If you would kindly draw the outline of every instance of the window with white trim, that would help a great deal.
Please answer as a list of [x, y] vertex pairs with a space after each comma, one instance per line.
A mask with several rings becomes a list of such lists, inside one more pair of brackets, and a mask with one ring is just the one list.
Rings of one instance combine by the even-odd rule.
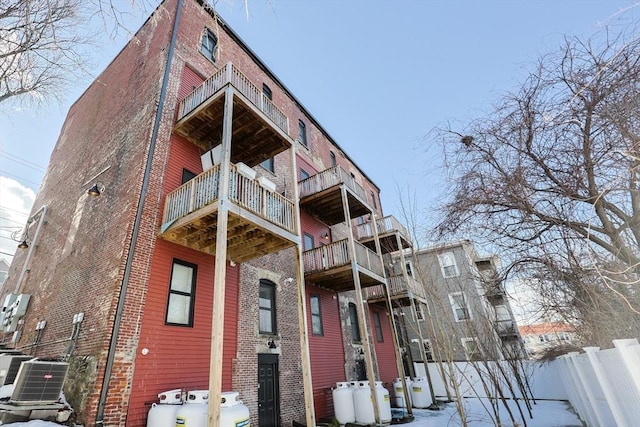
[[423, 311], [423, 306], [421, 303], [417, 303], [415, 306], [416, 310], [415, 311], [415, 319], [418, 321], [423, 321], [425, 320], [424, 309]]
[[459, 276], [459, 271], [455, 259], [453, 252], [446, 252], [438, 255], [438, 259], [441, 269], [442, 274], [444, 278], [456, 277]]
[[461, 339], [462, 345], [464, 349], [465, 354], [469, 360], [479, 360], [481, 355], [480, 348], [476, 337], [466, 337]]
[[413, 269], [412, 262], [410, 261], [406, 261], [405, 267], [408, 275], [409, 276], [413, 278], [415, 278]]
[[456, 322], [466, 321], [467, 320], [472, 320], [471, 310], [469, 306], [468, 301], [464, 292], [449, 293], [449, 299]]
[[193, 326], [194, 298], [195, 294], [196, 274], [197, 267], [193, 264], [174, 259], [172, 268], [165, 322], [168, 325]]
[[209, 29], [205, 29], [202, 39], [200, 51], [204, 56], [213, 62], [215, 62], [215, 51], [217, 43], [217, 38], [213, 32]]
[[321, 314], [320, 297], [317, 295], [310, 295], [310, 307], [312, 323], [312, 335], [323, 335], [322, 315]]
[[433, 361], [433, 352], [430, 339], [423, 339], [423, 345], [427, 361]]

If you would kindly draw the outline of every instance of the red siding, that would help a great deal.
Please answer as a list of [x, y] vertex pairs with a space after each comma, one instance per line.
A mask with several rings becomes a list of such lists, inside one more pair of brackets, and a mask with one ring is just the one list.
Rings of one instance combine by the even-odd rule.
[[337, 294], [312, 286], [307, 286], [307, 304], [309, 304], [309, 298], [311, 294], [320, 296], [320, 301], [323, 329], [323, 336], [313, 335], [312, 331], [310, 309], [308, 310], [309, 340], [315, 410], [317, 418], [333, 416], [333, 406], [331, 388], [335, 386], [335, 382], [345, 381], [343, 340], [340, 319], [339, 306]]
[[[375, 307], [370, 307], [370, 324], [372, 328], [373, 339], [375, 344], [375, 348], [380, 378], [386, 385], [398, 377], [398, 372], [396, 366], [395, 350], [393, 344], [393, 339], [390, 321], [390, 317], [385, 310]], [[373, 315], [374, 311], [378, 313], [380, 318], [382, 328], [383, 342], [378, 342], [376, 335], [375, 326]]]
[[[158, 393], [169, 389], [180, 388], [191, 390], [208, 388], [210, 353], [210, 339], [213, 299], [214, 257], [185, 247], [157, 239], [149, 278], [147, 301], [141, 325], [140, 338], [127, 422], [127, 426], [144, 426], [150, 402], [155, 401]], [[171, 270], [174, 258], [197, 265], [197, 279], [195, 291], [194, 327], [165, 326], [165, 318]], [[236, 355], [239, 281], [238, 268], [228, 267], [226, 277], [224, 347], [222, 388], [226, 391], [232, 389], [232, 360]], [[180, 185], [183, 167], [199, 174], [201, 170], [198, 148], [181, 138], [173, 136], [170, 159], [164, 182], [164, 195]], [[145, 356], [139, 352], [146, 347], [150, 352]]]
[[[301, 224], [302, 232], [313, 236], [314, 240], [314, 247], [318, 247], [322, 244], [327, 244], [331, 242], [331, 229], [324, 224], [318, 221], [305, 212], [301, 211]], [[322, 237], [326, 234], [328, 234], [328, 238]]]
[[178, 100], [182, 100], [188, 95], [205, 80], [189, 67], [185, 66], [183, 70], [180, 87], [178, 94]]

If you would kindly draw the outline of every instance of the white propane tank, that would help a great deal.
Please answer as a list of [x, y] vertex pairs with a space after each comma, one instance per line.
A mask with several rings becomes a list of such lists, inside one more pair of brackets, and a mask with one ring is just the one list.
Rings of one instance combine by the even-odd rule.
[[158, 395], [159, 403], [153, 403], [149, 411], [147, 421], [147, 427], [175, 427], [176, 413], [182, 403], [182, 389], [176, 389], [163, 392]]
[[411, 394], [412, 382], [410, 377], [405, 377], [405, 381], [407, 388], [407, 398], [410, 400], [408, 405], [405, 404], [406, 397], [405, 399], [404, 390], [401, 378], [396, 378], [393, 383], [394, 389], [396, 406], [400, 408], [404, 408], [412, 405]]
[[177, 411], [175, 421], [175, 427], [206, 427], [207, 425], [209, 390], [195, 390], [187, 392], [187, 397], [185, 402]]
[[350, 388], [350, 383], [346, 382], [337, 382], [336, 387], [333, 391], [332, 394], [335, 416], [338, 422], [342, 425], [349, 423], [354, 423], [356, 419], [355, 416], [354, 395], [354, 388]]
[[426, 377], [417, 377], [413, 379], [412, 390], [412, 399], [413, 407], [418, 408], [425, 408], [429, 407], [432, 403], [431, 397]]
[[371, 424], [376, 423], [371, 393], [370, 387], [368, 381], [359, 381], [353, 395], [356, 424]]
[[243, 404], [239, 397], [239, 392], [223, 392], [221, 400], [220, 427], [250, 427], [250, 413], [248, 407]]
[[391, 406], [389, 391], [383, 387], [383, 383], [380, 381], [376, 381], [375, 384], [376, 395], [378, 404], [378, 410], [380, 418], [380, 422], [386, 424], [391, 423], [392, 419]]

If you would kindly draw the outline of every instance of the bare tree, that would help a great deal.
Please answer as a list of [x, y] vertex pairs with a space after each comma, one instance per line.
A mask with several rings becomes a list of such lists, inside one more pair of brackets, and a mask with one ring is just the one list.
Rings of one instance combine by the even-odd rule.
[[57, 94], [68, 79], [78, 75], [77, 70], [82, 68], [84, 62], [82, 49], [88, 40], [83, 34], [83, 18], [79, 0], [52, 0], [44, 1], [22, 0], [2, 0], [0, 4], [0, 102], [22, 98], [40, 99]]
[[127, 37], [133, 36], [132, 26], [137, 26], [137, 15], [146, 12], [160, 2], [155, 0], [132, 0], [125, 2], [110, 0], [47, 0], [43, 1], [25, 0], [0, 0], [0, 103], [7, 101], [27, 102], [40, 101], [58, 97], [63, 93], [67, 83], [90, 76], [89, 68], [90, 50], [95, 51], [96, 42], [115, 37], [123, 31]]
[[470, 235], [490, 243], [501, 252], [501, 258], [511, 263], [508, 272], [529, 274], [533, 271], [548, 284], [555, 283], [553, 295], [558, 303], [556, 290], [567, 290], [581, 300], [566, 300], [570, 306], [565, 312], [584, 313], [595, 290], [612, 306], [622, 307], [639, 324], [637, 299], [640, 256], [640, 40], [606, 36], [602, 39], [584, 41], [567, 37], [559, 52], [542, 57], [519, 91], [505, 95], [488, 115], [457, 130], [450, 126], [440, 130], [448, 167], [453, 173], [454, 189], [450, 199], [443, 207], [443, 219], [438, 228], [439, 236]]

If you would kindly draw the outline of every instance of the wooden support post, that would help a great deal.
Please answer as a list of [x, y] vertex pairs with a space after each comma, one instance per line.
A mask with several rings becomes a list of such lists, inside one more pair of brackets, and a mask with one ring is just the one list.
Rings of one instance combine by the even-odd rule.
[[[397, 328], [393, 313], [393, 307], [390, 294], [389, 279], [386, 275], [386, 269], [384, 269], [384, 264], [377, 226], [377, 219], [374, 212], [372, 215], [372, 228], [376, 250], [385, 273], [385, 282], [386, 302], [392, 329], [392, 337], [394, 348], [396, 355], [396, 368], [402, 384], [406, 410], [409, 416], [413, 416], [412, 405], [411, 406], [410, 392], [407, 387], [406, 378], [402, 361], [402, 356], [399, 343]], [[396, 233], [396, 240], [399, 248], [402, 252], [402, 248], [398, 233]], [[409, 286], [408, 285], [408, 281], [404, 282]]]
[[[426, 376], [432, 400], [432, 405], [436, 405], [436, 399], [428, 364], [428, 360], [424, 346], [424, 340], [421, 326], [418, 318], [416, 305], [412, 294], [409, 290], [409, 297], [412, 314], [415, 320], [419, 338], [419, 347], [421, 356], [423, 360]], [[400, 255], [401, 269], [403, 276], [403, 278], [408, 288], [409, 284], [409, 279], [406, 267], [406, 261], [399, 237], [396, 235], [398, 247], [400, 248]]]
[[294, 200], [295, 214], [293, 219], [295, 222], [295, 229], [298, 237], [298, 241], [295, 248], [296, 262], [296, 276], [298, 307], [298, 316], [300, 343], [301, 353], [300, 352], [301, 359], [305, 405], [306, 423], [307, 427], [315, 427], [315, 411], [313, 397], [313, 392], [309, 349], [307, 316], [306, 303], [306, 289], [304, 277], [304, 268], [302, 252], [302, 233], [300, 221], [299, 189], [297, 183], [297, 167], [295, 143], [291, 147], [291, 160], [293, 179], [293, 191], [292, 200]]
[[209, 385], [208, 418], [207, 427], [220, 427], [223, 360], [223, 347], [226, 267], [229, 199], [230, 161], [233, 109], [233, 87], [228, 85], [225, 92], [222, 144], [222, 156], [220, 171], [216, 244], [214, 278], [214, 294], [211, 333], [211, 343]]
[[345, 185], [343, 184], [341, 190], [342, 199], [344, 214], [348, 231], [348, 247], [351, 263], [351, 268], [354, 281], [355, 293], [359, 327], [364, 351], [367, 375], [369, 382], [374, 410], [374, 416], [377, 424], [381, 423], [377, 394], [375, 388], [375, 372], [373, 368], [372, 348], [370, 347], [368, 322], [365, 316], [368, 311], [365, 310], [359, 274], [359, 269], [356, 258], [355, 239], [351, 222]]

